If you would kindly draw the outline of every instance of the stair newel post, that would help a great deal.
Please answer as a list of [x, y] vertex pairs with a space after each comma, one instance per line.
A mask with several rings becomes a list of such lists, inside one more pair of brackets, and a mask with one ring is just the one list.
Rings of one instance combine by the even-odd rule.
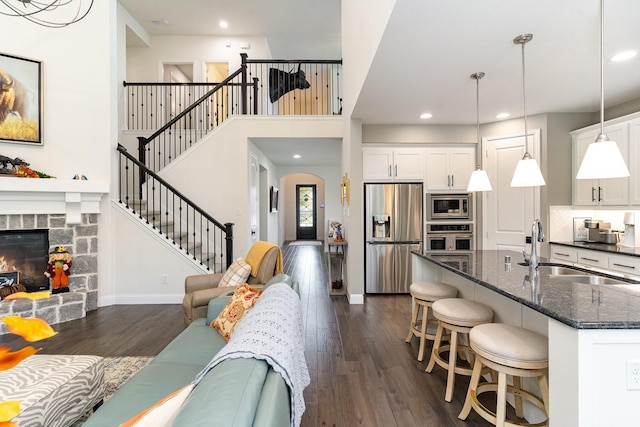
[[248, 93], [247, 88], [247, 59], [248, 55], [245, 53], [241, 53], [241, 70], [242, 68], [241, 77], [241, 86], [242, 110], [241, 114], [246, 115], [247, 113], [247, 97]]
[[224, 223], [225, 229], [226, 251], [226, 267], [228, 268], [233, 262], [233, 223]]
[[[138, 159], [142, 165], [146, 165], [146, 151], [147, 139], [144, 137], [138, 137]], [[145, 180], [145, 171], [139, 167], [139, 200], [143, 200], [143, 191], [142, 187]]]
[[256, 76], [253, 79], [253, 114], [256, 115], [258, 114], [258, 84], [259, 80]]

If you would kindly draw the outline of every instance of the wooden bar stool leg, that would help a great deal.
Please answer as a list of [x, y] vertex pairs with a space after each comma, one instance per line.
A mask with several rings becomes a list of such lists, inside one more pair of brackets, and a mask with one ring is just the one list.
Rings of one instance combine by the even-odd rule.
[[516, 416], [523, 419], [523, 400], [520, 392], [521, 388], [521, 378], [516, 376], [513, 377], [514, 397], [514, 401]]
[[405, 341], [406, 343], [410, 342], [414, 335], [414, 328], [417, 322], [419, 307], [418, 303], [414, 299], [414, 307], [413, 309], [409, 332]]
[[451, 333], [449, 355], [449, 363], [448, 368], [447, 383], [445, 395], [445, 399], [447, 402], [451, 402], [453, 394], [455, 379], [457, 359], [458, 343], [458, 333], [456, 330], [452, 330]]
[[421, 333], [420, 340], [418, 357], [417, 361], [423, 361], [424, 351], [425, 347], [427, 330], [428, 320], [428, 307], [423, 305], [422, 312], [422, 316]]
[[442, 340], [444, 330], [443, 326], [439, 322], [437, 329], [437, 331], [432, 350], [430, 359], [427, 368], [424, 370], [430, 374], [436, 362], [436, 358], [438, 355], [438, 350]]
[[549, 416], [549, 390], [548, 379], [546, 374], [545, 374], [538, 377], [538, 381], [544, 405], [545, 411], [548, 418]]
[[498, 392], [497, 397], [496, 420], [496, 427], [505, 427], [506, 409], [507, 375], [503, 372], [498, 372]]
[[472, 400], [476, 393], [477, 386], [478, 386], [482, 370], [483, 365], [480, 359], [476, 357], [466, 397], [463, 407], [458, 417], [459, 419], [464, 420], [467, 418], [472, 408]]

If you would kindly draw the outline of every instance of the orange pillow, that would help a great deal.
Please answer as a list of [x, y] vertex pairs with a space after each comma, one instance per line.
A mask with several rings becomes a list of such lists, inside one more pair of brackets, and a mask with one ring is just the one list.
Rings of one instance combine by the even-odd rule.
[[175, 391], [159, 401], [151, 407], [146, 409], [129, 420], [121, 424], [120, 427], [157, 427], [168, 426], [179, 412], [184, 402], [187, 398], [193, 388], [193, 384], [190, 384], [180, 389]]
[[228, 342], [237, 324], [244, 316], [256, 303], [260, 294], [264, 291], [252, 287], [245, 283], [237, 287], [232, 297], [219, 314], [211, 323], [211, 327], [217, 329], [226, 342]]

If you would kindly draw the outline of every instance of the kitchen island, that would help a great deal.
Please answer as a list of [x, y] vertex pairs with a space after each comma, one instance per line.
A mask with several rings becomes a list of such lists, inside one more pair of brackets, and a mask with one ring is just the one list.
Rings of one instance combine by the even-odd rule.
[[[631, 390], [635, 385], [627, 381], [627, 371], [629, 363], [640, 362], [640, 284], [622, 282], [617, 284], [593, 284], [580, 281], [573, 277], [551, 274], [550, 268], [542, 266], [532, 280], [529, 267], [517, 264], [524, 259], [522, 254], [512, 251], [473, 251], [451, 254], [432, 254], [413, 251], [412, 256], [412, 280], [433, 280], [447, 283], [458, 288], [460, 297], [476, 300], [489, 306], [494, 310], [494, 321], [508, 323], [535, 331], [549, 337], [550, 420], [552, 426], [639, 425], [636, 406], [640, 400], [640, 390]], [[511, 257], [511, 263], [505, 263], [505, 256]], [[530, 416], [535, 418], [535, 413], [531, 411]]]

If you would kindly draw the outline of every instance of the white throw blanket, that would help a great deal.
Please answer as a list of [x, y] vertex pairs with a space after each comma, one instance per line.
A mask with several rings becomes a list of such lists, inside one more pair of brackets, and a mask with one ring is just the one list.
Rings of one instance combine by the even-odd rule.
[[288, 285], [284, 283], [270, 285], [262, 294], [256, 304], [237, 325], [227, 345], [222, 348], [196, 377], [194, 384], [198, 383], [209, 371], [224, 360], [231, 358], [254, 358], [264, 360], [277, 372], [281, 374], [290, 391], [291, 401], [291, 426], [298, 427], [305, 409], [303, 390], [311, 382], [304, 354], [305, 340], [301, 306], [298, 294]]

